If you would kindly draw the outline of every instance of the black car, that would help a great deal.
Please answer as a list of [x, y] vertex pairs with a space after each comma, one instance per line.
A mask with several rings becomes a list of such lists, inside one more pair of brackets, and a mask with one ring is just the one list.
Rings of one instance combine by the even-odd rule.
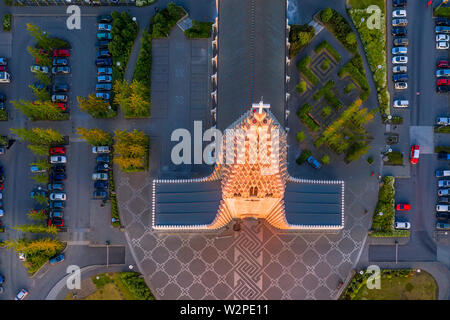
[[61, 164], [57, 164], [57, 165], [52, 166], [52, 168], [51, 168], [54, 173], [63, 173], [67, 170], [66, 169], [65, 165]]
[[112, 84], [108, 83], [99, 83], [97, 84], [96, 85], [96, 91], [108, 91], [112, 90]]
[[49, 206], [51, 210], [52, 209], [63, 208], [65, 207], [65, 205], [64, 201], [51, 201]]
[[6, 96], [5, 95], [0, 93], [0, 102], [5, 102], [6, 98]]
[[407, 35], [407, 31], [406, 27], [393, 27], [392, 30], [392, 35], [395, 36], [405, 36]]
[[104, 189], [108, 187], [108, 182], [104, 180], [97, 180], [94, 184], [94, 188], [99, 189]]
[[108, 59], [96, 59], [96, 66], [112, 66], [112, 59], [106, 58]]
[[442, 219], [450, 219], [450, 212], [436, 212], [436, 217]]
[[101, 15], [97, 17], [97, 22], [100, 23], [111, 23], [112, 21], [112, 17], [109, 15]]
[[95, 171], [100, 172], [105, 172], [110, 170], [110, 167], [108, 163], [104, 162], [102, 163], [100, 163], [96, 165], [95, 170]]
[[97, 41], [96, 44], [97, 47], [104, 48], [102, 47], [106, 48], [108, 47], [109, 41], [105, 40], [100, 40], [102, 41]]
[[104, 162], [109, 162], [110, 160], [110, 159], [109, 155], [98, 155], [96, 159], [97, 163]]
[[48, 190], [51, 191], [57, 190], [60, 191], [64, 190], [64, 185], [61, 183], [54, 183], [52, 184], [48, 184]]
[[107, 58], [111, 57], [111, 54], [108, 49], [99, 49], [97, 52], [97, 58]]
[[53, 92], [68, 92], [69, 90], [69, 86], [67, 84], [61, 83], [59, 84], [54, 84], [53, 87]]
[[439, 197], [438, 200], [438, 202], [443, 203], [449, 203], [450, 201], [450, 197]]
[[392, 5], [393, 3], [393, 7], [402, 7], [407, 6], [407, 0], [393, 0]]
[[449, 26], [450, 24], [450, 19], [442, 17], [437, 17], [435, 20], [435, 24], [438, 26]]
[[394, 74], [393, 76], [393, 80], [394, 82], [398, 82], [407, 81], [408, 79], [408, 75], [406, 74]]
[[93, 192], [93, 198], [97, 199], [106, 198], [107, 196], [107, 192], [104, 190], [98, 189]]
[[436, 88], [436, 92], [439, 93], [446, 93], [450, 91], [450, 86], [437, 86]]
[[53, 172], [50, 176], [50, 180], [58, 181], [62, 181], [66, 179], [67, 177], [65, 173], [59, 173]]

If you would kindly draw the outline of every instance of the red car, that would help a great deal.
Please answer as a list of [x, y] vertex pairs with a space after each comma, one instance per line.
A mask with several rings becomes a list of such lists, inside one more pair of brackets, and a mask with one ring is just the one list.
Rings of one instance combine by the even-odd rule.
[[49, 53], [49, 51], [44, 49], [39, 49], [39, 53], [43, 55], [48, 55]]
[[448, 68], [449, 66], [449, 61], [447, 60], [440, 60], [439, 62], [438, 60], [437, 67], [440, 68]]
[[64, 147], [53, 147], [51, 148], [50, 149], [50, 154], [65, 154], [66, 152], [66, 148]]
[[411, 208], [410, 204], [397, 204], [396, 206], [396, 210], [401, 211], [409, 211]]
[[3, 191], [3, 183], [0, 183], [0, 191]]
[[62, 218], [55, 218], [57, 217], [50, 219], [48, 221], [48, 226], [50, 226], [63, 227], [64, 225], [64, 219]]
[[67, 104], [65, 103], [57, 103], [57, 106], [61, 108], [62, 111], [66, 111], [67, 109]]
[[53, 56], [56, 57], [69, 57], [70, 55], [70, 53], [68, 49], [55, 49], [53, 52]]
[[437, 79], [436, 81], [436, 85], [439, 86], [443, 85], [448, 86], [450, 85], [450, 79], [448, 78], [440, 78], [442, 79]]
[[410, 162], [412, 164], [417, 164], [419, 160], [420, 150], [418, 145], [414, 145], [411, 147]]
[[7, 66], [0, 66], [0, 71], [5, 71], [6, 73], [7, 69]]

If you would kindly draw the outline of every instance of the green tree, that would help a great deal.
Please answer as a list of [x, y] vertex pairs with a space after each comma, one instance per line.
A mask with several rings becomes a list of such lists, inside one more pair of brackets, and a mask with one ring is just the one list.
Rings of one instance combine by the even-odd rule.
[[32, 177], [33, 181], [34, 179], [36, 183], [41, 184], [45, 184], [47, 183], [49, 179], [48, 174], [47, 174], [41, 173], [43, 174], [38, 174]]
[[108, 102], [104, 102], [102, 98], [97, 98], [95, 95], [91, 94], [86, 98], [78, 96], [77, 99], [81, 110], [88, 113], [95, 118], [110, 118], [116, 115], [114, 110], [112, 110]]
[[49, 74], [46, 74], [42, 72], [35, 72], [33, 74], [38, 81], [45, 85], [49, 85], [51, 83], [51, 79]]
[[345, 40], [346, 38], [346, 42], [350, 45], [355, 45], [357, 42], [356, 34], [353, 32], [351, 32], [347, 34]]
[[124, 113], [126, 114], [131, 111], [130, 110], [130, 98], [132, 91], [131, 87], [129, 83], [129, 82], [124, 79], [122, 81], [118, 80], [115, 81], [114, 86], [114, 91], [115, 95], [114, 98], [114, 102], [119, 105]]
[[325, 155], [321, 158], [321, 162], [324, 164], [329, 164], [330, 162], [330, 157], [327, 155]]
[[306, 91], [307, 87], [307, 85], [305, 81], [300, 81], [298, 85], [297, 83], [296, 89], [298, 93], [302, 94]]
[[39, 221], [43, 221], [47, 219], [47, 215], [45, 211], [46, 210], [30, 210], [28, 214], [27, 212], [27, 215], [30, 220]]
[[298, 142], [302, 142], [304, 141], [306, 137], [304, 132], [302, 131], [301, 131], [297, 133], [296, 137]]
[[327, 8], [322, 11], [320, 16], [323, 22], [326, 23], [330, 21], [330, 20], [333, 16], [333, 10], [331, 8]]
[[44, 156], [48, 155], [49, 151], [49, 147], [46, 145], [40, 145], [32, 144], [28, 144], [28, 146], [27, 146], [34, 154]]
[[114, 139], [115, 141], [114, 149], [115, 151], [115, 162], [120, 166], [122, 170], [127, 171], [140, 171], [145, 169], [148, 150], [148, 146], [149, 140], [145, 133], [135, 130], [133, 132], [129, 132], [122, 130], [116, 130]]
[[47, 89], [45, 88], [38, 88], [33, 85], [29, 85], [29, 87], [37, 100], [41, 100], [44, 101], [46, 100], [50, 100], [50, 95]]
[[48, 100], [44, 101], [35, 101], [33, 102], [29, 101], [19, 100], [19, 102], [15, 101], [11, 101], [14, 107], [19, 110], [25, 115], [34, 121], [39, 120], [66, 120], [65, 114], [63, 112], [60, 107], [59, 107], [54, 103]]
[[48, 55], [42, 54], [39, 49], [29, 46], [28, 45], [27, 50], [31, 56], [38, 61], [39, 65], [43, 65], [49, 67], [49, 69], [52, 65], [52, 61], [50, 56]]
[[97, 145], [112, 145], [112, 140], [111, 135], [107, 132], [103, 130], [95, 128], [96, 129], [88, 129], [80, 127], [78, 127], [77, 130], [77, 134], [81, 136], [82, 139], [86, 140], [86, 142], [94, 146]]
[[40, 28], [35, 25], [29, 24], [29, 22], [26, 26], [27, 30], [32, 37], [38, 42], [38, 46], [42, 48], [50, 50], [51, 49], [51, 43], [52, 43], [47, 32], [43, 32]]
[[57, 234], [58, 230], [56, 226], [50, 226], [35, 224], [26, 224], [22, 225], [19, 225], [12, 228], [15, 230], [20, 231], [28, 233], [42, 233]]
[[34, 162], [30, 164], [36, 166], [41, 170], [49, 170], [51, 166], [51, 165], [47, 160], [43, 159], [39, 159], [35, 162]]

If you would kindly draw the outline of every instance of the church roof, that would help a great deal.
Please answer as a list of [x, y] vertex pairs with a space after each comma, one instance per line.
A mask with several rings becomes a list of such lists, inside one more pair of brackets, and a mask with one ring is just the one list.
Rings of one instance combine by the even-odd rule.
[[286, 33], [286, 0], [225, 0], [219, 2], [219, 38], [218, 45], [219, 51], [218, 55], [217, 124], [217, 128], [223, 131], [227, 128], [254, 103], [258, 103], [263, 98], [264, 102], [271, 105], [271, 111], [282, 125], [284, 125], [285, 93]]

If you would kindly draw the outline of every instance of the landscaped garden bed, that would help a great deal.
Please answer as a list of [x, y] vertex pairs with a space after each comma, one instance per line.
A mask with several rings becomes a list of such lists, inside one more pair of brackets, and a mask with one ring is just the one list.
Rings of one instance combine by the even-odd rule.
[[445, 17], [450, 18], [450, 7], [446, 7], [442, 6], [438, 8], [435, 8], [434, 11], [434, 16], [439, 17]]
[[12, 14], [4, 14], [2, 18], [2, 25], [3, 31], [11, 31], [12, 27]]
[[193, 26], [185, 31], [185, 35], [189, 38], [191, 39], [202, 38], [209, 38], [211, 35], [212, 26], [213, 22], [203, 22], [195, 20], [192, 21], [193, 25]]
[[311, 64], [312, 58], [309, 56], [307, 56], [298, 62], [297, 67], [300, 73], [301, 74], [307, 78], [313, 85], [317, 85], [319, 82], [319, 80], [309, 68], [310, 62]]
[[307, 24], [302, 25], [290, 25], [289, 41], [290, 45], [289, 52], [289, 56], [292, 58], [296, 56], [300, 51], [300, 50], [308, 45], [315, 36], [315, 29], [311, 26]]

